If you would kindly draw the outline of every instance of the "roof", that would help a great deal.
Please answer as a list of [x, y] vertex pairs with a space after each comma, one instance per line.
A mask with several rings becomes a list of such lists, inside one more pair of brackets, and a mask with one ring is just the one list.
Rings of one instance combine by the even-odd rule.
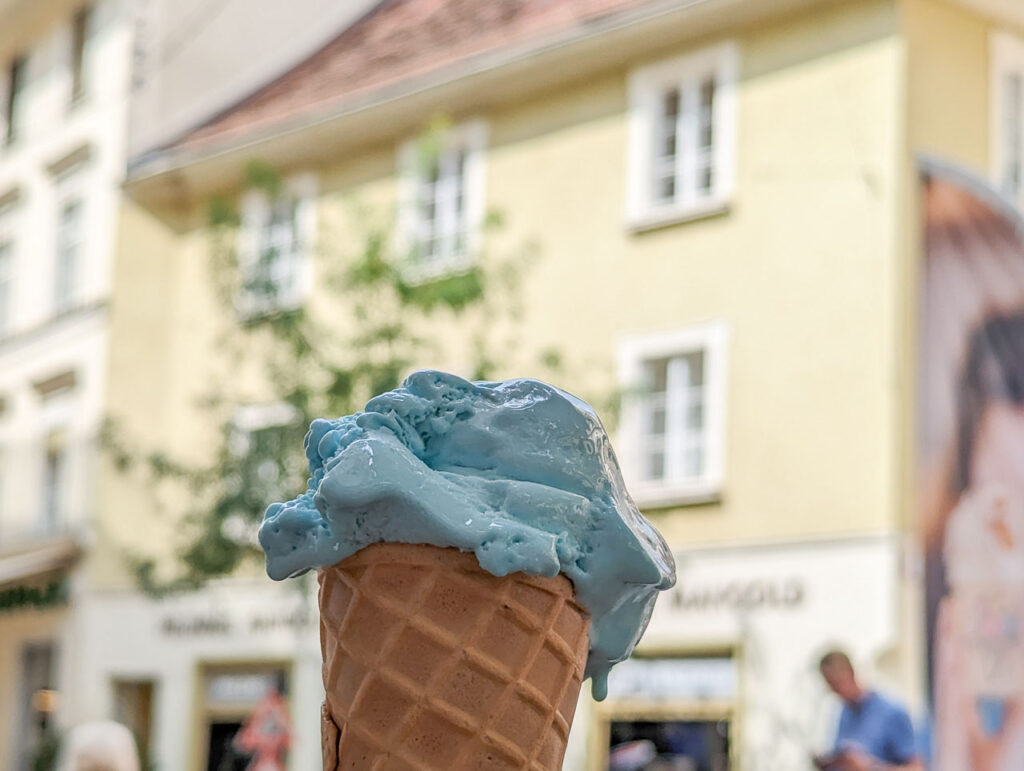
[[[452, 65], [477, 54], [519, 44], [546, 33], [581, 27], [627, 8], [666, 3], [662, 0], [490, 0], [384, 0], [316, 53], [232, 107], [171, 143], [168, 147], [195, 148], [237, 140], [252, 130], [291, 120], [306, 113], [314, 113], [344, 99]], [[676, 5], [692, 4], [680, 0]]]

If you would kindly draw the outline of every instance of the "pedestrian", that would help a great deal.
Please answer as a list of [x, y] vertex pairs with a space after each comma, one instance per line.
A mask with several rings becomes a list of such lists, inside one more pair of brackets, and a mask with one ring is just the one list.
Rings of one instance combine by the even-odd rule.
[[815, 766], [823, 771], [924, 771], [924, 767], [918, 755], [912, 723], [908, 713], [902, 706], [873, 690], [864, 688], [858, 681], [849, 656], [841, 650], [832, 650], [822, 657], [819, 664], [820, 672], [828, 686], [844, 702], [832, 751], [826, 755], [813, 758]]

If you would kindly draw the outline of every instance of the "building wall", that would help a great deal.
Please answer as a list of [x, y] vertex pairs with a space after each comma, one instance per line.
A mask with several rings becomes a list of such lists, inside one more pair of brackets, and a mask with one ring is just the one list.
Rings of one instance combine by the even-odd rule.
[[[110, 301], [113, 243], [124, 168], [124, 134], [131, 39], [123, 0], [99, 0], [93, 3], [83, 61], [84, 98], [71, 105], [71, 20], [78, 4], [60, 2], [6, 5], [0, 29], [0, 64], [6, 74], [12, 56], [27, 56], [16, 139], [0, 148], [0, 196], [11, 202], [1, 216], [4, 235], [14, 243], [10, 315], [0, 343], [0, 393], [5, 407], [0, 412], [0, 553], [27, 552], [46, 540], [69, 534], [85, 548], [102, 535], [96, 521], [97, 437], [105, 406], [107, 365], [107, 313]], [[77, 660], [77, 604], [88, 587], [78, 572], [68, 578], [71, 607], [45, 610], [6, 608], [0, 618], [0, 766], [13, 767], [17, 732], [29, 706], [21, 702], [21, 657], [26, 645], [52, 641], [56, 650], [57, 724], [64, 725], [77, 720], [75, 684], [81, 662]], [[69, 183], [81, 200], [79, 268], [73, 303], [64, 309], [57, 307], [57, 223]], [[56, 521], [44, 518], [44, 483], [47, 452], [55, 438], [50, 429], [58, 429], [65, 455]], [[44, 393], [48, 380], [74, 373], [61, 393]], [[59, 167], [77, 161], [62, 178]]]
[[[213, 584], [202, 591], [153, 601], [134, 592], [113, 592], [92, 596], [84, 607], [77, 655], [81, 663], [79, 719], [104, 719], [113, 715], [113, 681], [150, 681], [155, 684], [151, 756], [159, 768], [180, 769], [205, 768], [201, 755], [208, 742], [202, 717], [203, 667], [220, 666], [242, 667], [281, 663], [289, 672], [290, 687], [287, 695], [295, 742], [289, 756], [289, 768], [300, 771], [320, 765], [320, 705], [323, 699], [317, 617], [313, 610], [315, 582], [306, 582], [306, 592], [293, 584], [268, 586], [263, 582], [232, 581]], [[119, 634], [117, 630], [131, 628], [131, 636]]]
[[[618, 390], [615, 363], [620, 339], [720, 320], [728, 327], [725, 484], [716, 503], [648, 513], [680, 554], [693, 547], [840, 536], [870, 536], [900, 529], [900, 426], [892, 419], [902, 401], [899, 367], [903, 290], [898, 218], [901, 184], [904, 49], [897, 37], [895, 7], [886, 1], [842, 3], [729, 34], [740, 50], [735, 193], [726, 212], [638, 234], [625, 225], [628, 71], [596, 72], [570, 86], [488, 112], [487, 205], [506, 220], [490, 246], [503, 255], [535, 243], [536, 257], [525, 272], [523, 321], [494, 335], [518, 341], [499, 349], [499, 376], [552, 374], [536, 362], [539, 353], [554, 346], [565, 361], [558, 383], [598, 403], [612, 402]], [[259, 375], [217, 357], [215, 336], [231, 319], [209, 288], [209, 236], [203, 226], [205, 203], [183, 193], [180, 205], [149, 212], [130, 202], [122, 212], [109, 395], [115, 413], [141, 433], [141, 440], [195, 457], [210, 446], [210, 423], [194, 402], [216, 380], [259, 392]], [[321, 260], [342, 259], [355, 247], [353, 201], [387, 214], [396, 197], [396, 147], [367, 141], [356, 155], [335, 159], [327, 146], [318, 165]], [[109, 525], [121, 541], [167, 556], [173, 545], [175, 507], [155, 511], [140, 485], [109, 470], [103, 480]], [[850, 643], [867, 658], [888, 654], [894, 634], [888, 608], [870, 636]], [[897, 589], [889, 551], [882, 572], [872, 578], [872, 596], [893, 597]], [[463, 369], [467, 360], [465, 341], [456, 340], [442, 358], [421, 363]], [[718, 35], [651, 52], [643, 63], [724, 39]], [[685, 642], [685, 621], [665, 616], [657, 633]], [[181, 721], [165, 724], [161, 748], [185, 740]], [[571, 758], [584, 763], [587, 724], [576, 730]], [[335, 311], [340, 327], [346, 312], [323, 293], [312, 300], [313, 307]], [[127, 578], [99, 565], [111, 587]], [[434, 331], [445, 339], [459, 337], [443, 322]], [[836, 581], [821, 573], [826, 592]]]
[[[73, 452], [67, 494], [69, 520], [64, 525], [81, 531], [93, 507], [92, 488], [95, 437], [103, 409], [106, 345], [106, 304], [109, 299], [112, 249], [124, 160], [122, 143], [126, 101], [126, 81], [115, 76], [125, 71], [130, 43], [119, 0], [106, 0], [95, 5], [86, 51], [86, 98], [70, 109], [70, 15], [53, 17], [47, 30], [19, 49], [28, 55], [18, 138], [0, 152], [0, 195], [16, 190], [16, 198], [2, 216], [14, 249], [12, 305], [6, 333], [0, 340], [0, 388], [6, 407], [0, 419], [0, 442], [5, 448], [1, 473], [5, 477], [0, 508], [0, 549], [14, 548], [20, 540], [38, 537], [41, 474], [48, 409], [35, 386], [64, 372], [75, 372], [66, 425]], [[79, 278], [74, 304], [63, 312], [55, 307], [57, 256], [56, 236], [63, 183], [50, 168], [81, 149], [84, 160], [69, 172], [68, 181], [81, 193], [82, 209]]]
[[729, 328], [725, 481], [721, 503], [657, 516], [657, 525], [676, 544], [881, 530], [896, 525], [889, 493], [894, 461], [893, 429], [888, 420], [895, 394], [892, 384], [897, 297], [893, 271], [898, 101], [898, 50], [890, 5], [862, 2], [783, 21], [741, 34], [735, 197], [726, 214], [633, 235], [624, 226], [626, 122], [625, 72], [494, 115], [488, 173], [489, 203], [506, 213], [512, 238], [536, 237], [541, 257], [528, 282], [524, 338], [538, 349], [558, 345], [578, 373], [565, 384], [589, 395], [615, 388], [613, 361], [620, 336], [660, 331], [721, 318]]
[[[610, 74], [488, 114], [490, 145], [486, 163], [487, 207], [501, 212], [506, 222], [493, 243], [493, 251], [507, 254], [532, 241], [539, 255], [525, 273], [524, 319], [517, 331], [523, 353], [506, 360], [502, 373], [536, 373], [536, 352], [561, 347], [566, 364], [565, 385], [597, 400], [614, 395], [616, 346], [622, 335], [649, 333], [722, 318], [730, 329], [726, 482], [720, 503], [658, 520], [673, 538], [683, 542], [883, 530], [896, 524], [890, 498], [895, 441], [888, 421], [895, 395], [892, 383], [897, 298], [894, 263], [899, 54], [891, 5], [879, 1], [824, 10], [738, 34], [741, 61], [736, 193], [727, 213], [643, 233], [631, 233], [624, 224], [627, 92], [625, 71]], [[348, 206], [353, 199], [386, 209], [394, 194], [394, 147], [369, 146], [355, 156], [320, 167], [322, 238], [333, 238], [324, 253], [345, 256], [352, 230]], [[198, 215], [176, 237], [183, 260], [176, 280], [201, 280], [192, 250], [202, 248]], [[216, 308], [202, 309], [203, 290], [196, 283], [187, 313], [198, 329], [219, 316]], [[659, 53], [673, 55], [710, 40]]]
[[901, 4], [901, 24], [907, 49], [907, 128], [909, 145], [913, 153], [928, 153], [963, 165], [984, 177], [989, 174], [989, 35], [995, 25], [984, 17], [962, 6], [939, 0], [904, 0]]

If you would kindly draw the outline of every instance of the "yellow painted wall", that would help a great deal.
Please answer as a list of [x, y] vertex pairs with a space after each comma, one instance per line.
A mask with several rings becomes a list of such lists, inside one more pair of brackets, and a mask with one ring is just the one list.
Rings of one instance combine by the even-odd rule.
[[516, 235], [537, 234], [542, 256], [530, 284], [526, 338], [537, 346], [560, 345], [577, 374], [565, 384], [589, 395], [613, 386], [615, 346], [620, 335], [662, 331], [720, 317], [729, 324], [726, 481], [722, 504], [682, 509], [679, 516], [658, 518], [658, 525], [675, 544], [870, 531], [895, 524], [889, 493], [894, 457], [893, 428], [888, 420], [895, 391], [891, 378], [897, 303], [894, 268], [899, 48], [893, 34], [894, 17], [887, 3], [853, 3], [739, 34], [741, 62], [736, 196], [728, 214], [634, 235], [623, 227], [627, 96], [624, 72], [493, 116], [493, 149], [488, 168], [489, 201], [505, 212]]
[[[614, 394], [617, 345], [620, 336], [673, 329], [715, 318], [729, 324], [726, 480], [722, 503], [681, 509], [678, 516], [655, 515], [659, 526], [675, 544], [878, 531], [896, 524], [890, 492], [894, 483], [894, 341], [897, 320], [896, 221], [900, 54], [892, 4], [872, 0], [839, 4], [736, 34], [741, 56], [736, 194], [728, 213], [635, 235], [624, 226], [627, 134], [626, 70], [610, 73], [487, 114], [491, 145], [486, 163], [487, 207], [502, 212], [507, 224], [490, 245], [504, 255], [534, 241], [539, 250], [524, 287], [525, 318], [514, 332], [520, 343], [501, 352], [501, 376], [551, 374], [537, 363], [537, 352], [555, 347], [566, 361], [560, 384], [598, 402]], [[199, 200], [173, 224], [129, 204], [124, 212], [112, 343], [111, 406], [137, 425], [157, 416], [144, 430], [185, 453], [196, 451], [210, 430], [192, 404], [210, 377], [246, 371], [243, 379], [258, 381], [257, 373], [210, 361], [213, 329], [227, 319], [204, 282], [205, 241]], [[379, 211], [394, 200], [395, 147], [374, 145], [319, 169], [322, 256], [343, 255], [354, 228], [352, 202], [367, 202]], [[165, 548], [170, 527], [123, 480], [107, 481], [107, 522], [123, 537]], [[431, 330], [453, 340], [446, 353], [426, 364], [458, 368], [466, 363], [466, 323], [459, 321]], [[679, 54], [717, 38], [650, 52], [650, 59]], [[328, 298], [317, 297], [313, 305], [328, 310]]]
[[946, 0], [902, 0], [900, 5], [901, 27], [907, 49], [907, 137], [912, 153], [930, 153], [961, 164], [986, 178], [989, 173], [989, 35], [992, 25], [981, 16]]

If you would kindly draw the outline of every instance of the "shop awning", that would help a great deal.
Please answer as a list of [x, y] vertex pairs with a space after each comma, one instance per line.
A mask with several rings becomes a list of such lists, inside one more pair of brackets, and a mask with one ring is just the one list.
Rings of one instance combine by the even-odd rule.
[[81, 546], [71, 539], [62, 539], [58, 541], [51, 541], [28, 550], [10, 554], [0, 554], [0, 587], [13, 583], [26, 581], [40, 576], [70, 567], [81, 554]]

